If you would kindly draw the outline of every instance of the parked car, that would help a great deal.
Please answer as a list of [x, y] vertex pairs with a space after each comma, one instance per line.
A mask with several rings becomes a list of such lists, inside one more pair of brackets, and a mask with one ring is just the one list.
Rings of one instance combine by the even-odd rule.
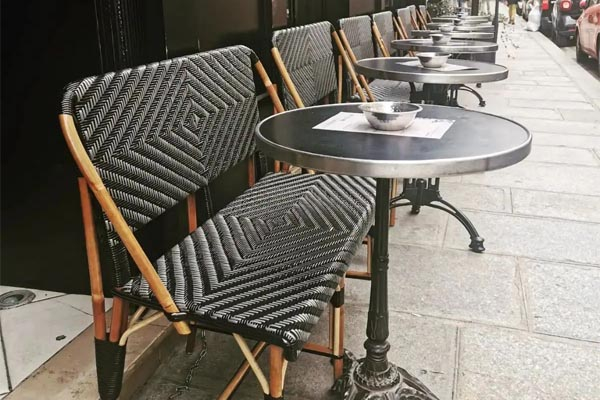
[[581, 0], [556, 0], [553, 6], [551, 16], [552, 26], [551, 37], [558, 47], [564, 47], [571, 43], [575, 37], [576, 25], [577, 20], [582, 12], [579, 2]]
[[598, 72], [600, 75], [600, 0], [581, 0], [580, 7], [584, 10], [577, 21], [576, 28], [576, 53], [578, 62], [587, 61], [588, 56], [597, 60]]
[[528, 20], [529, 13], [533, 8], [535, 4], [540, 5], [541, 17], [540, 31], [548, 36], [551, 33], [552, 29], [551, 13], [555, 0], [541, 0], [541, 4], [539, 0], [528, 0], [523, 2], [522, 15], [525, 20]]

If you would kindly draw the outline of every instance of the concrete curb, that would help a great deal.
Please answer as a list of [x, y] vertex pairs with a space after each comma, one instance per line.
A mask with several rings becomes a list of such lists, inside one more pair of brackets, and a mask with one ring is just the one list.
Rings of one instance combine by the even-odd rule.
[[569, 57], [549, 39], [540, 32], [535, 32], [530, 35], [561, 67], [566, 73], [577, 85], [582, 92], [590, 99], [590, 103], [598, 110], [600, 110], [600, 81], [590, 78], [589, 72]]
[[[85, 330], [70, 343], [57, 353], [14, 389], [4, 400], [42, 399], [49, 400], [65, 400], [98, 399], [98, 394], [95, 365], [93, 325]], [[129, 400], [140, 387], [144, 385], [162, 363], [171, 356], [173, 347], [182, 340], [167, 320], [163, 318], [155, 323], [148, 326], [132, 335], [128, 342], [123, 386], [119, 400]]]

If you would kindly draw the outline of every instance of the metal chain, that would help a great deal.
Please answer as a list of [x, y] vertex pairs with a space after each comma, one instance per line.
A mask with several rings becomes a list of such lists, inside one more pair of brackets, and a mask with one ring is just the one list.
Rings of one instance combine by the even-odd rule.
[[202, 348], [199, 355], [192, 366], [189, 370], [183, 384], [176, 387], [175, 392], [168, 397], [168, 400], [174, 399], [180, 396], [185, 392], [190, 390], [190, 386], [195, 370], [199, 367], [202, 360], [206, 356], [207, 352], [207, 347], [206, 334], [205, 330], [200, 330], [200, 344]]

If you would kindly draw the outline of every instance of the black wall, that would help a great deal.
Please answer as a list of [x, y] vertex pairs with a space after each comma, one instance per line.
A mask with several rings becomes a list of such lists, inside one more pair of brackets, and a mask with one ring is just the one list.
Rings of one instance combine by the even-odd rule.
[[[167, 58], [234, 44], [246, 44], [257, 52], [274, 76], [269, 54], [272, 27], [299, 25], [326, 19], [333, 21], [354, 14], [371, 13], [393, 5], [391, 0], [91, 0], [83, 1], [55, 0], [3, 0], [1, 4], [2, 32], [1, 223], [0, 284], [73, 292], [87, 292], [88, 278], [76, 178], [78, 174], [62, 138], [57, 121], [62, 89], [69, 82], [87, 76]], [[216, 207], [223, 204], [243, 188], [245, 170], [241, 167], [214, 185]], [[164, 237], [162, 233], [143, 237], [152, 254]], [[163, 231], [180, 231], [183, 219], [179, 217], [173, 225]]]

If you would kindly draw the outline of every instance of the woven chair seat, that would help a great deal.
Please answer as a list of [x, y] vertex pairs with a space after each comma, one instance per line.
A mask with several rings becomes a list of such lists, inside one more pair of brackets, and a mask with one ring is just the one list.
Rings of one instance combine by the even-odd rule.
[[[369, 87], [376, 101], [410, 101], [410, 83], [387, 80], [377, 79], [369, 83]], [[361, 101], [360, 96], [356, 94], [352, 96], [352, 101]], [[367, 92], [363, 89], [365, 96], [368, 98]]]
[[[372, 224], [375, 186], [372, 179], [323, 174], [313, 175], [269, 174], [153, 263], [161, 279], [172, 295], [177, 307], [200, 325], [242, 334], [248, 338], [263, 341], [283, 347], [287, 360], [294, 360], [333, 295], [355, 252]], [[141, 277], [135, 277], [119, 291], [124, 297], [154, 304], [160, 309], [146, 281]]]

